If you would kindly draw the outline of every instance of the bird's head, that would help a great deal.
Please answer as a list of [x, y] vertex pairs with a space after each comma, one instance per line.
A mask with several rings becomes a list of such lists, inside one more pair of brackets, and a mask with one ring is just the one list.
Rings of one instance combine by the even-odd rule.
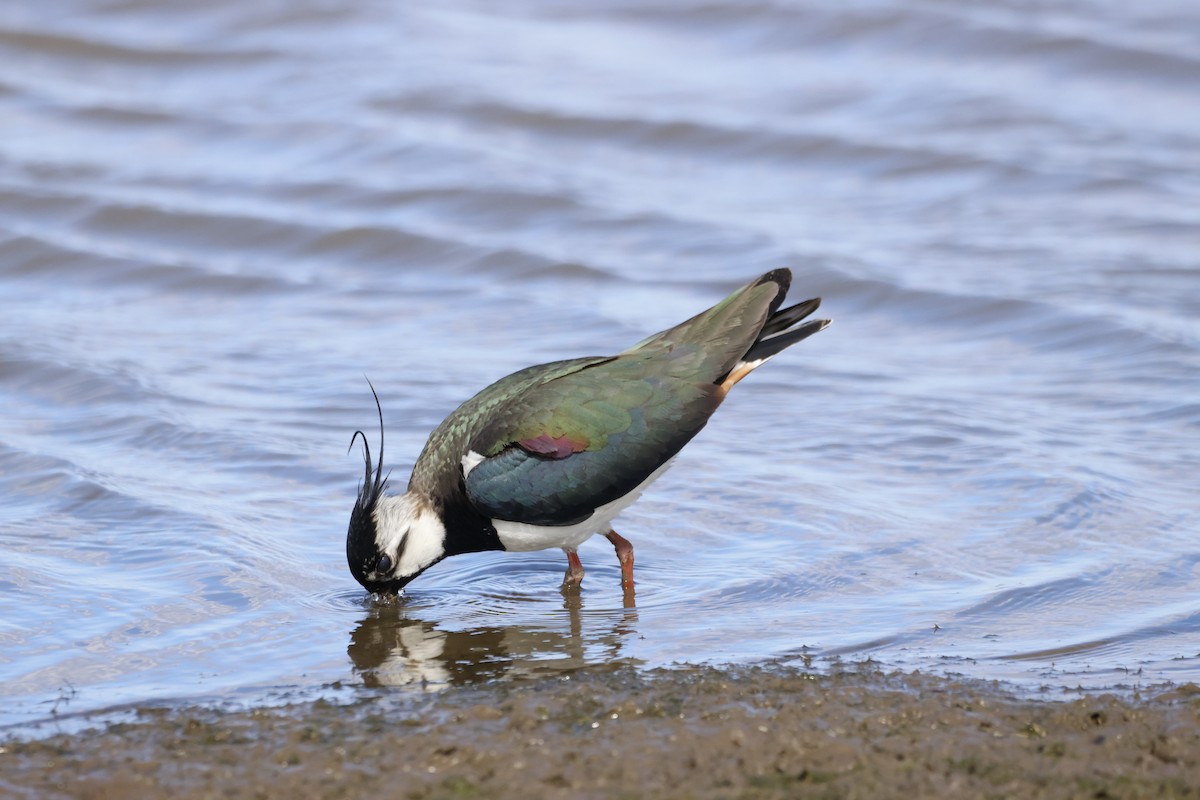
[[362, 439], [365, 473], [351, 514], [346, 543], [347, 565], [355, 579], [371, 593], [395, 595], [423, 571], [445, 555], [445, 528], [432, 504], [411, 493], [396, 497], [383, 494], [389, 481], [382, 471], [383, 447], [383, 417], [378, 397], [372, 385], [380, 421], [380, 446], [378, 463], [373, 464], [366, 435], [357, 430], [352, 437], [351, 448], [356, 440]]

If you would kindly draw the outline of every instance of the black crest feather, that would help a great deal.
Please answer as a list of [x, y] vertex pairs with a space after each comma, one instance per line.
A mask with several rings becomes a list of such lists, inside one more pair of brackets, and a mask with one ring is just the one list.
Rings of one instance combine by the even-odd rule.
[[379, 420], [380, 438], [378, 461], [373, 466], [367, 437], [362, 430], [356, 430], [353, 434], [348, 452], [352, 449], [356, 440], [361, 437], [365, 469], [363, 482], [360, 486], [355, 510], [369, 512], [373, 510], [376, 503], [386, 487], [390, 474], [384, 477], [382, 470], [384, 451], [384, 426], [381, 405], [377, 393], [369, 379], [367, 379], [376, 403]]

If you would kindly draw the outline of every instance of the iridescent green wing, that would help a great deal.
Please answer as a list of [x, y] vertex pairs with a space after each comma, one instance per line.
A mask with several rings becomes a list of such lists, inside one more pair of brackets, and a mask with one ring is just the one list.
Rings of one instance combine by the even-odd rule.
[[485, 458], [470, 470], [464, 482], [469, 500], [482, 512], [495, 519], [543, 525], [567, 525], [586, 519], [595, 509], [630, 492], [679, 451], [702, 428], [720, 402], [718, 387], [709, 380], [696, 380], [694, 365], [703, 358], [696, 348], [680, 348], [669, 357], [628, 354], [538, 386], [500, 410], [472, 442], [469, 449]]

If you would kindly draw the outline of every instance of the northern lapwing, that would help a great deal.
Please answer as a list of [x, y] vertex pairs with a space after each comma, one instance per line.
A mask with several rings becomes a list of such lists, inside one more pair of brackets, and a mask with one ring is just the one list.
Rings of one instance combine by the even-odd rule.
[[829, 320], [803, 321], [819, 307], [819, 297], [779, 310], [791, 282], [791, 271], [779, 268], [742, 287], [715, 306], [616, 355], [565, 360], [526, 368], [495, 382], [464, 403], [432, 432], [412, 471], [407, 493], [397, 496], [384, 494], [382, 410], [375, 395], [381, 431], [378, 463], [373, 466], [365, 434], [356, 430], [352, 443], [361, 436], [366, 473], [350, 518], [346, 550], [350, 572], [371, 593], [395, 594], [424, 571], [448, 556], [490, 550], [529, 551], [561, 547], [569, 560], [563, 588], [577, 587], [585, 574], [576, 549], [593, 534], [603, 533], [615, 547], [626, 589], [633, 587], [633, 546], [612, 529], [612, 520], [668, 468], [676, 454], [701, 430], [735, 384], [785, 348], [827, 327]]

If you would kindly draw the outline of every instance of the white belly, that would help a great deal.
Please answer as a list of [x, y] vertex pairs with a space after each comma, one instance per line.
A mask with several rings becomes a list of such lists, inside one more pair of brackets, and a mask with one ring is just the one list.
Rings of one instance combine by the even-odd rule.
[[575, 550], [585, 541], [596, 533], [606, 533], [610, 530], [612, 521], [618, 514], [638, 499], [642, 492], [672, 465], [673, 458], [662, 465], [638, 486], [626, 495], [600, 507], [584, 521], [568, 526], [544, 526], [500, 520], [491, 520], [506, 550], [519, 552], [556, 548]]

